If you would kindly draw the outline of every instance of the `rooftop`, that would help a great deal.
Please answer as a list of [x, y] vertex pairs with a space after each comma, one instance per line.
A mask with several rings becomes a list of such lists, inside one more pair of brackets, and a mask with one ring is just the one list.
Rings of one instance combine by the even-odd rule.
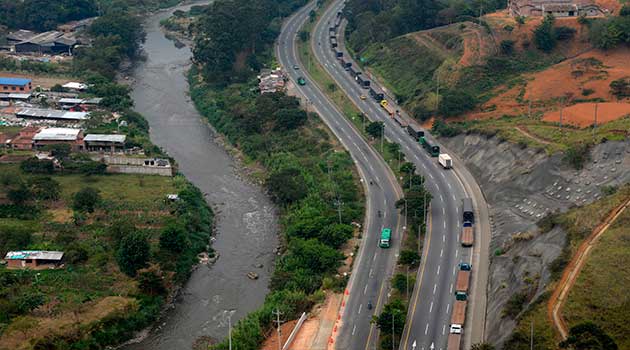
[[84, 138], [85, 143], [86, 142], [105, 142], [120, 143], [124, 143], [126, 139], [126, 135], [116, 134], [87, 134]]
[[89, 113], [85, 112], [72, 112], [57, 110], [46, 109], [32, 108], [21, 108], [15, 111], [16, 116], [22, 117], [26, 117], [48, 119], [80, 120], [84, 120], [88, 119]]
[[61, 260], [65, 252], [59, 251], [43, 251], [33, 250], [35, 251], [28, 250], [23, 251], [9, 251], [6, 255], [4, 259], [7, 260], [22, 260], [26, 259], [43, 260]]
[[70, 89], [80, 90], [84, 90], [87, 89], [88, 86], [85, 84], [77, 82], [69, 82], [65, 84], [62, 87]]
[[81, 131], [80, 129], [66, 128], [48, 128], [42, 130], [33, 137], [33, 140], [38, 141], [74, 141], [78, 139], [79, 134]]
[[31, 83], [31, 79], [25, 78], [2, 77], [0, 77], [0, 78], [0, 84], [3, 85], [8, 85], [23, 86], [28, 84]]

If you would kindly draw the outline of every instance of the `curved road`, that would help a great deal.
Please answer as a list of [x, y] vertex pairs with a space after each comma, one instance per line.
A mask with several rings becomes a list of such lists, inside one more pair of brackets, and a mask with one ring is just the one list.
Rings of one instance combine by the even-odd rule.
[[[311, 2], [286, 20], [278, 40], [276, 50], [279, 61], [286, 69], [293, 83], [300, 76], [306, 76], [309, 82], [303, 86], [295, 84], [297, 90], [306, 100], [307, 109], [314, 109], [346, 148], [354, 160], [366, 189], [367, 198], [366, 215], [362, 244], [357, 256], [348, 286], [349, 296], [346, 304], [342, 311], [343, 315], [342, 322], [344, 331], [354, 339], [361, 339], [364, 347], [367, 342], [376, 340], [377, 334], [371, 322], [372, 316], [378, 314], [386, 301], [391, 277], [400, 247], [400, 238], [403, 230], [401, 217], [395, 207], [395, 202], [402, 197], [402, 191], [390, 169], [382, 158], [363, 138], [351, 123], [347, 121], [336, 107], [311, 81], [297, 57], [296, 48], [296, 35], [298, 30], [309, 17], [309, 11], [315, 7]], [[378, 247], [381, 229], [385, 227], [392, 228], [393, 243], [391, 249], [383, 249]], [[374, 307], [368, 310], [367, 303], [372, 302]], [[375, 211], [382, 211], [382, 216], [376, 215]], [[294, 70], [294, 66], [301, 67]]]
[[[464, 185], [459, 178], [463, 177], [468, 183], [472, 181], [470, 176], [462, 176], [463, 165], [459, 160], [455, 160], [455, 167], [462, 167], [456, 172], [442, 169], [407, 132], [392, 120], [376, 101], [369, 98], [361, 101], [360, 96], [367, 94], [341, 66], [331, 49], [328, 40], [330, 25], [344, 5], [342, 0], [337, 0], [328, 7], [316, 25], [311, 42], [316, 58], [356, 106], [371, 119], [385, 122], [386, 137], [390, 140], [399, 143], [408, 160], [414, 163], [419, 171], [426, 179], [426, 186], [433, 196], [429, 218], [429, 227], [424, 246], [423, 262], [418, 272], [416, 287], [412, 296], [406, 327], [400, 349], [411, 349], [414, 341], [418, 349], [429, 349], [433, 343], [435, 349], [446, 349], [451, 312], [454, 299], [454, 288], [457, 265], [461, 262], [466, 262], [481, 266], [479, 273], [485, 274], [484, 264], [479, 263], [479, 244], [474, 248], [475, 256], [473, 261], [473, 248], [462, 248], [458, 241], [461, 218], [461, 199], [470, 196], [466, 193], [475, 193], [473, 197], [478, 206], [485, 207], [485, 202], [479, 192], [471, 190], [471, 185]], [[366, 338], [356, 334], [357, 330], [346, 326], [341, 328], [337, 349], [369, 349], [371, 337]], [[487, 207], [482, 215], [483, 226], [481, 231], [477, 226], [476, 238], [481, 236], [479, 231], [487, 232]], [[472, 289], [471, 295], [485, 295], [485, 284], [483, 284], [484, 291], [478, 291], [476, 282]], [[393, 101], [389, 100], [391, 105], [400, 110]], [[468, 322], [467, 333], [471, 333], [469, 325], [473, 322]], [[342, 49], [344, 42], [337, 37]], [[408, 120], [412, 119], [403, 112], [403, 116]], [[344, 55], [347, 61], [349, 56], [346, 50]], [[473, 271], [474, 279], [479, 271]], [[469, 306], [468, 313], [475, 309]], [[476, 313], [486, 313], [477, 309]], [[373, 87], [377, 83], [372, 79]]]

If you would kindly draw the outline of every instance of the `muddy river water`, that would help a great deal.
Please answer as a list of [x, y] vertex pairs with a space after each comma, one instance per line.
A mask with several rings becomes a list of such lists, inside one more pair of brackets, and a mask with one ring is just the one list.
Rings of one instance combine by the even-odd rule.
[[[266, 294], [273, 263], [273, 251], [277, 244], [277, 219], [275, 208], [259, 187], [241, 179], [236, 163], [216, 141], [215, 133], [204, 123], [187, 94], [188, 86], [185, 74], [190, 64], [191, 51], [188, 47], [176, 48], [172, 41], [166, 39], [158, 23], [177, 9], [186, 10], [188, 6], [182, 6], [152, 15], [146, 19], [145, 28], [147, 35], [144, 47], [147, 59], [136, 66], [133, 75], [134, 82], [132, 96], [137, 110], [149, 121], [152, 141], [166, 150], [177, 162], [182, 173], [206, 194], [206, 199], [215, 209], [217, 235], [213, 247], [220, 255], [219, 260], [209, 268], [205, 266], [196, 269], [171, 308], [147, 337], [139, 343], [128, 345], [125, 349], [152, 349], [157, 350], [190, 349], [195, 339], [201, 336], [209, 336], [223, 339], [227, 334], [227, 317], [231, 309], [233, 323], [261, 305]], [[251, 270], [259, 275], [258, 280], [250, 280], [247, 275]]]

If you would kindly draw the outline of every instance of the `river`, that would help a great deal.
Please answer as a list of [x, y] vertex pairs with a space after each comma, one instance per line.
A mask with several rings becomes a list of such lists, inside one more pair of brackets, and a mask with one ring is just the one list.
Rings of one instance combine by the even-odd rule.
[[[139, 343], [128, 345], [125, 349], [150, 349], [155, 350], [188, 349], [199, 336], [209, 336], [222, 339], [227, 336], [227, 310], [233, 310], [232, 323], [261, 306], [268, 291], [268, 285], [273, 265], [273, 252], [277, 244], [278, 221], [275, 208], [260, 188], [240, 178], [236, 163], [219, 143], [213, 130], [205, 124], [187, 94], [188, 86], [185, 74], [190, 64], [191, 51], [188, 47], [176, 48], [172, 41], [165, 38], [158, 23], [177, 9], [186, 10], [190, 5], [184, 5], [151, 15], [146, 19], [145, 28], [147, 35], [144, 48], [147, 60], [138, 64], [133, 73], [134, 82], [132, 96], [135, 103], [135, 110], [143, 114], [150, 124], [150, 135], [153, 142], [166, 150], [178, 163], [180, 171], [204, 193], [209, 204], [215, 208], [217, 235], [213, 247], [221, 256], [212, 267], [203, 266], [195, 270], [174, 303], [174, 308], [169, 310], [147, 337]], [[251, 271], [259, 273], [259, 280], [251, 280], [245, 275]]]

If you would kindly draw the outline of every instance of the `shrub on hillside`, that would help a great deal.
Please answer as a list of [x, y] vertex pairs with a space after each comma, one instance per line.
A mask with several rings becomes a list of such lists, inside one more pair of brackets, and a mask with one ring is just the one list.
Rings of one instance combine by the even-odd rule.
[[512, 55], [514, 50], [514, 41], [512, 40], [502, 40], [500, 43], [500, 49], [502, 54], [505, 55]]
[[610, 86], [610, 90], [611, 94], [612, 94], [618, 98], [621, 98], [630, 97], [630, 77], [625, 77], [618, 79], [611, 82], [609, 86]]
[[101, 199], [98, 190], [90, 187], [86, 187], [76, 192], [73, 198], [72, 208], [79, 212], [83, 212], [92, 213], [100, 202]]
[[570, 146], [565, 152], [564, 160], [574, 168], [578, 170], [583, 168], [584, 164], [590, 159], [590, 145], [588, 144], [581, 143], [579, 144]]
[[548, 15], [542, 22], [534, 31], [534, 41], [537, 48], [541, 50], [546, 52], [550, 52], [556, 45], [556, 36], [554, 26], [553, 26], [555, 19], [552, 15]]
[[120, 270], [129, 276], [135, 276], [137, 270], [145, 267], [149, 261], [150, 255], [150, 245], [145, 235], [139, 232], [135, 232], [122, 238], [116, 257]]
[[577, 31], [573, 28], [564, 26], [558, 26], [560, 27], [555, 27], [554, 32], [555, 30], [555, 36], [557, 40], [561, 41], [568, 40], [573, 38], [576, 32]]

